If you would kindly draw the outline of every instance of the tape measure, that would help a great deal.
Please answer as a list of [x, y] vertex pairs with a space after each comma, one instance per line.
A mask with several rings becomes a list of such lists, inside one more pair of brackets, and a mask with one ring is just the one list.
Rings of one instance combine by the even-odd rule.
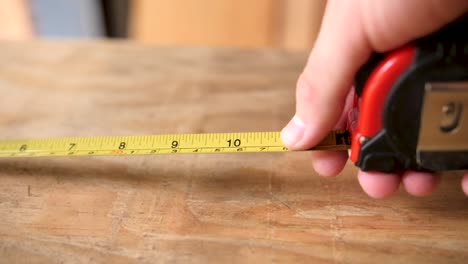
[[[110, 155], [148, 155], [163, 154], [234, 153], [257, 152], [285, 152], [290, 150], [284, 146], [280, 138], [280, 132], [244, 132], [242, 133], [216, 133], [194, 134], [178, 134], [135, 136], [110, 136], [88, 137], [51, 138], [41, 139], [9, 140], [0, 140], [0, 157], [33, 157], [56, 156], [87, 156]], [[317, 150], [345, 150], [350, 148], [351, 141], [349, 132], [345, 130], [338, 130], [330, 133], [323, 141], [312, 149]]]

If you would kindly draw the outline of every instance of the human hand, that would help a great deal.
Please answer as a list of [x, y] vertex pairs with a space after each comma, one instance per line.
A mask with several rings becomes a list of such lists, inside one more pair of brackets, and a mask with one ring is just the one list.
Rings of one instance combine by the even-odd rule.
[[[403, 0], [387, 1], [353, 0], [329, 0], [319, 35], [303, 72], [299, 78], [296, 90], [296, 114], [282, 132], [282, 140], [291, 149], [307, 149], [317, 144], [330, 130], [344, 128], [347, 110], [350, 106], [350, 91], [357, 71], [369, 58], [372, 52], [387, 52], [433, 32], [466, 13], [468, 9], [468, 0]], [[430, 173], [409, 171], [402, 174], [369, 172], [359, 171], [358, 176], [359, 183], [368, 195], [375, 198], [385, 198], [394, 193], [402, 183], [407, 192], [415, 196], [424, 196], [434, 192], [439, 181], [438, 176]], [[315, 170], [322, 176], [335, 176], [342, 170], [348, 158], [347, 151], [321, 151], [312, 153], [312, 163]], [[462, 179], [462, 189], [468, 196], [468, 173]]]

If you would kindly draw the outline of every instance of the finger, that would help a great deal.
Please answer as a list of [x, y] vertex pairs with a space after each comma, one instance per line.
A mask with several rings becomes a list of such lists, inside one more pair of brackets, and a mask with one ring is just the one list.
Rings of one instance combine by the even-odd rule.
[[468, 196], [468, 172], [467, 175], [466, 173], [462, 179], [462, 188], [465, 194]]
[[403, 174], [402, 178], [402, 182], [406, 191], [410, 194], [414, 196], [420, 196], [418, 197], [426, 196], [434, 192], [440, 180], [440, 177], [431, 173], [421, 172], [408, 171]]
[[[348, 157], [347, 151], [311, 151], [312, 164], [315, 170], [319, 175], [324, 176], [337, 176], [346, 164]], [[337, 124], [333, 129], [344, 129], [346, 126], [348, 110], [352, 107], [353, 103], [354, 96], [354, 92], [352, 90], [348, 95], [346, 101], [344, 109], [340, 118]]]
[[339, 174], [346, 164], [348, 157], [348, 153], [345, 151], [317, 151], [311, 153], [312, 159], [312, 164], [315, 170], [319, 175], [324, 176], [335, 176]]
[[354, 21], [359, 24], [353, 12], [358, 7], [351, 1], [330, 1], [327, 6], [321, 30], [307, 64], [297, 83], [296, 94], [296, 114], [287, 126], [282, 130], [282, 139], [287, 146], [293, 149], [305, 149], [316, 145], [337, 123], [343, 108], [347, 94], [352, 84], [354, 74], [370, 55], [371, 49], [364, 40], [364, 33], [361, 26], [349, 28], [349, 21]]
[[359, 171], [358, 175], [358, 179], [360, 184], [363, 189], [370, 197], [380, 199], [386, 198], [390, 196], [398, 190], [400, 183], [401, 179], [401, 175], [391, 173], [369, 172]]

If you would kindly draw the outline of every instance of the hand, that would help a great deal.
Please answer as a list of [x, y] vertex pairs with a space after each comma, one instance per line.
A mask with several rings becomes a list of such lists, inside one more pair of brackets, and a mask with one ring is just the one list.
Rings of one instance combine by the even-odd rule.
[[[464, 14], [468, 9], [468, 0], [402, 0], [388, 1], [354, 0], [329, 0], [320, 33], [303, 72], [299, 78], [296, 91], [296, 114], [282, 132], [282, 140], [290, 149], [307, 149], [317, 144], [330, 130], [343, 128], [352, 85], [355, 75], [359, 69], [368, 59], [372, 52], [386, 52], [397, 48], [415, 39], [426, 35], [435, 31]], [[375, 198], [384, 198], [394, 193], [402, 183], [407, 192], [416, 196], [424, 196], [433, 192], [439, 180], [435, 174], [409, 171], [401, 175], [359, 171], [358, 178], [361, 186], [368, 195]], [[342, 170], [348, 158], [347, 152], [338, 151], [312, 152], [312, 163], [315, 170], [323, 176], [335, 176]], [[462, 180], [463, 191], [468, 195], [468, 173]]]

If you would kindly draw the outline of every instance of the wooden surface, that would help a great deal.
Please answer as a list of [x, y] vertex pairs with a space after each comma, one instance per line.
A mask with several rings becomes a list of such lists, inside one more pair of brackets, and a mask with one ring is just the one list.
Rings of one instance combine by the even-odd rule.
[[[315, 176], [310, 167], [308, 153], [240, 154], [117, 157], [0, 159], [0, 263], [82, 263], [95, 262], [118, 263], [153, 262], [246, 263], [468, 263], [468, 204], [459, 187], [460, 176], [456, 174], [445, 174], [440, 189], [430, 198], [418, 199], [410, 197], [402, 192], [392, 199], [381, 201], [370, 199], [363, 194], [355, 177], [355, 169], [350, 163], [339, 178], [325, 179]], [[121, 43], [66, 43], [0, 43], [0, 121], [2, 138], [94, 135], [121, 135], [184, 132], [259, 131], [281, 129], [294, 110], [294, 85], [307, 54], [201, 49], [161, 49]]]
[[292, 50], [308, 50], [312, 47], [319, 29], [326, 2], [325, 0], [258, 0], [254, 1], [246, 0], [134, 0], [130, 2], [130, 36], [137, 41], [161, 45], [198, 46], [277, 48]]

